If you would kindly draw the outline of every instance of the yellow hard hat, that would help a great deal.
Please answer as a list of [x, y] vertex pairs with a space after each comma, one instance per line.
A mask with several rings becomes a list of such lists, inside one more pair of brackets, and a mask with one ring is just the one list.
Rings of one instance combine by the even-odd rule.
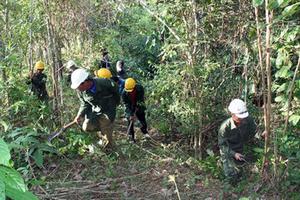
[[112, 77], [112, 73], [110, 72], [111, 71], [105, 68], [102, 68], [97, 71], [97, 76], [100, 78], [104, 78], [108, 79]]
[[40, 61], [38, 61], [37, 63], [36, 61], [35, 68], [36, 69], [38, 70], [39, 68], [39, 70], [44, 69], [44, 62]]
[[128, 78], [127, 80], [126, 78], [125, 84], [125, 88], [124, 88], [126, 92], [132, 92], [134, 89], [136, 85], [136, 81], [132, 78]]

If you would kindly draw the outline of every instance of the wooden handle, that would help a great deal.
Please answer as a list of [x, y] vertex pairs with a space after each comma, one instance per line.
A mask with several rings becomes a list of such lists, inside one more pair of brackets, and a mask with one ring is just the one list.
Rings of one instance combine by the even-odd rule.
[[48, 137], [48, 141], [51, 142], [51, 141], [62, 133], [68, 128], [76, 123], [76, 121], [73, 121], [69, 123], [63, 127], [57, 132], [55, 132]]
[[66, 129], [75, 124], [76, 122], [77, 121], [73, 121], [69, 123], [64, 126], [63, 128]]

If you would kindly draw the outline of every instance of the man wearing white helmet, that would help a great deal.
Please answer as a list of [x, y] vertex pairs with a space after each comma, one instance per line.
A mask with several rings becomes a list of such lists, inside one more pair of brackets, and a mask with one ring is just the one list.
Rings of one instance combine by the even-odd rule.
[[229, 105], [228, 109], [231, 115], [231, 117], [224, 121], [221, 126], [219, 130], [218, 137], [218, 143], [220, 148], [221, 160], [223, 164], [223, 169], [227, 180], [231, 183], [236, 183], [240, 177], [241, 173], [241, 169], [238, 168], [237, 165], [245, 161], [243, 154], [243, 147], [246, 142], [253, 138], [256, 132], [256, 125], [253, 119], [249, 115], [246, 105], [242, 100], [238, 99], [233, 99]]
[[113, 124], [116, 114], [116, 109], [120, 102], [120, 96], [118, 91], [118, 87], [116, 83], [108, 79], [91, 78], [88, 72], [84, 69], [77, 69], [72, 73], [71, 78], [71, 89], [77, 89], [80, 102], [80, 107], [77, 115], [74, 120], [77, 123], [79, 123], [81, 118], [85, 118], [82, 127], [84, 131], [100, 131], [106, 137], [107, 141], [106, 146], [112, 146], [112, 142]]
[[67, 80], [70, 84], [71, 80], [71, 74], [77, 69], [78, 69], [77, 65], [76, 64], [73, 60], [69, 60], [64, 66], [66, 67], [67, 73]]

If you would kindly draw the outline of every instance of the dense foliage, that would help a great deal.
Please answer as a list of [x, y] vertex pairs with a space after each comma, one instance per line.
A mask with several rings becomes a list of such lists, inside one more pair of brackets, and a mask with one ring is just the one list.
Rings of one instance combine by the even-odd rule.
[[[264, 155], [270, 161], [268, 166], [271, 182], [284, 191], [288, 190], [291, 197], [296, 198], [299, 191], [300, 133], [300, 81], [299, 76], [300, 54], [300, 3], [296, 0], [255, 0], [251, 1], [211, 0], [204, 1], [192, 0], [187, 1], [127, 0], [121, 1], [105, 0], [71, 0], [67, 1], [29, 0], [16, 1], [8, 0], [0, 2], [1, 15], [0, 28], [0, 71], [1, 75], [0, 92], [1, 96], [0, 135], [0, 176], [7, 172], [12, 174], [12, 179], [0, 179], [0, 198], [6, 196], [15, 199], [22, 194], [34, 198], [28, 191], [19, 171], [27, 182], [34, 178], [32, 168], [43, 168], [45, 156], [58, 154], [54, 147], [44, 142], [45, 135], [72, 119], [77, 111], [77, 100], [66, 79], [62, 64], [71, 59], [75, 60], [79, 65], [88, 69], [93, 73], [101, 57], [101, 52], [105, 47], [109, 52], [113, 68], [118, 60], [124, 60], [127, 72], [145, 86], [150, 126], [163, 135], [169, 144], [175, 135], [184, 139], [179, 145], [188, 153], [194, 152], [193, 156], [201, 166], [215, 177], [222, 177], [218, 163], [217, 131], [221, 121], [228, 117], [225, 109], [232, 98], [241, 98], [245, 100], [259, 127], [259, 134], [265, 130], [264, 111], [262, 104], [263, 94], [267, 94], [267, 88], [262, 87], [267, 78], [266, 55], [270, 52], [271, 74], [272, 110], [269, 152], [263, 153], [263, 140], [256, 141], [257, 167], [261, 169]], [[26, 83], [36, 61], [42, 59], [48, 64], [45, 72], [48, 76], [47, 87], [51, 97], [49, 103], [42, 103], [29, 93], [29, 87]], [[55, 144], [60, 153], [67, 154], [68, 152], [85, 154], [93, 140], [90, 136], [70, 132], [67, 141], [68, 145]], [[271, 12], [271, 37], [267, 33], [267, 10]], [[11, 149], [12, 161], [6, 144], [3, 138]], [[270, 49], [266, 45], [267, 39], [271, 40]]]

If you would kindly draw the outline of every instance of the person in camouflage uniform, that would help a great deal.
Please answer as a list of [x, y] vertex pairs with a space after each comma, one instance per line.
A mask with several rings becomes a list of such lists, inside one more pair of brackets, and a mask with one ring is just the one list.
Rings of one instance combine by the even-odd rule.
[[125, 111], [128, 122], [128, 126], [127, 129], [129, 130], [128, 135], [131, 142], [135, 143], [134, 128], [134, 122], [136, 118], [140, 121], [141, 125], [142, 125], [140, 129], [144, 135], [144, 138], [150, 138], [150, 137], [147, 130], [147, 124], [145, 116], [145, 112], [146, 108], [144, 100], [144, 89], [142, 85], [136, 84], [136, 81], [132, 78], [127, 78], [125, 82], [125, 87], [122, 93], [122, 99], [125, 105]]
[[254, 137], [256, 130], [256, 125], [252, 117], [250, 117], [245, 104], [242, 100], [238, 99], [233, 99], [228, 108], [229, 112], [231, 113], [231, 117], [224, 121], [221, 126], [219, 130], [218, 137], [218, 143], [220, 150], [221, 159], [223, 166], [224, 173], [226, 177], [226, 180], [233, 184], [237, 182], [241, 175], [241, 170], [238, 166], [242, 164], [245, 160], [243, 153], [243, 148], [244, 144]]
[[78, 90], [78, 95], [80, 102], [80, 107], [77, 115], [74, 120], [77, 123], [79, 123], [80, 119], [84, 117], [84, 121], [82, 127], [84, 131], [100, 131], [106, 138], [107, 142], [106, 147], [112, 147], [113, 143], [112, 137], [113, 129], [113, 123], [115, 119], [116, 113], [116, 109], [120, 102], [120, 97], [117, 84], [109, 79], [97, 78], [91, 78], [86, 70], [82, 69], [77, 69], [72, 73], [71, 80], [72, 84], [70, 88]]
[[46, 83], [47, 77], [43, 72], [45, 67], [43, 62], [42, 61], [38, 61], [35, 65], [36, 72], [31, 76], [29, 83], [31, 83], [31, 90], [41, 101], [45, 101], [48, 100], [48, 96], [49, 98], [46, 88]]

